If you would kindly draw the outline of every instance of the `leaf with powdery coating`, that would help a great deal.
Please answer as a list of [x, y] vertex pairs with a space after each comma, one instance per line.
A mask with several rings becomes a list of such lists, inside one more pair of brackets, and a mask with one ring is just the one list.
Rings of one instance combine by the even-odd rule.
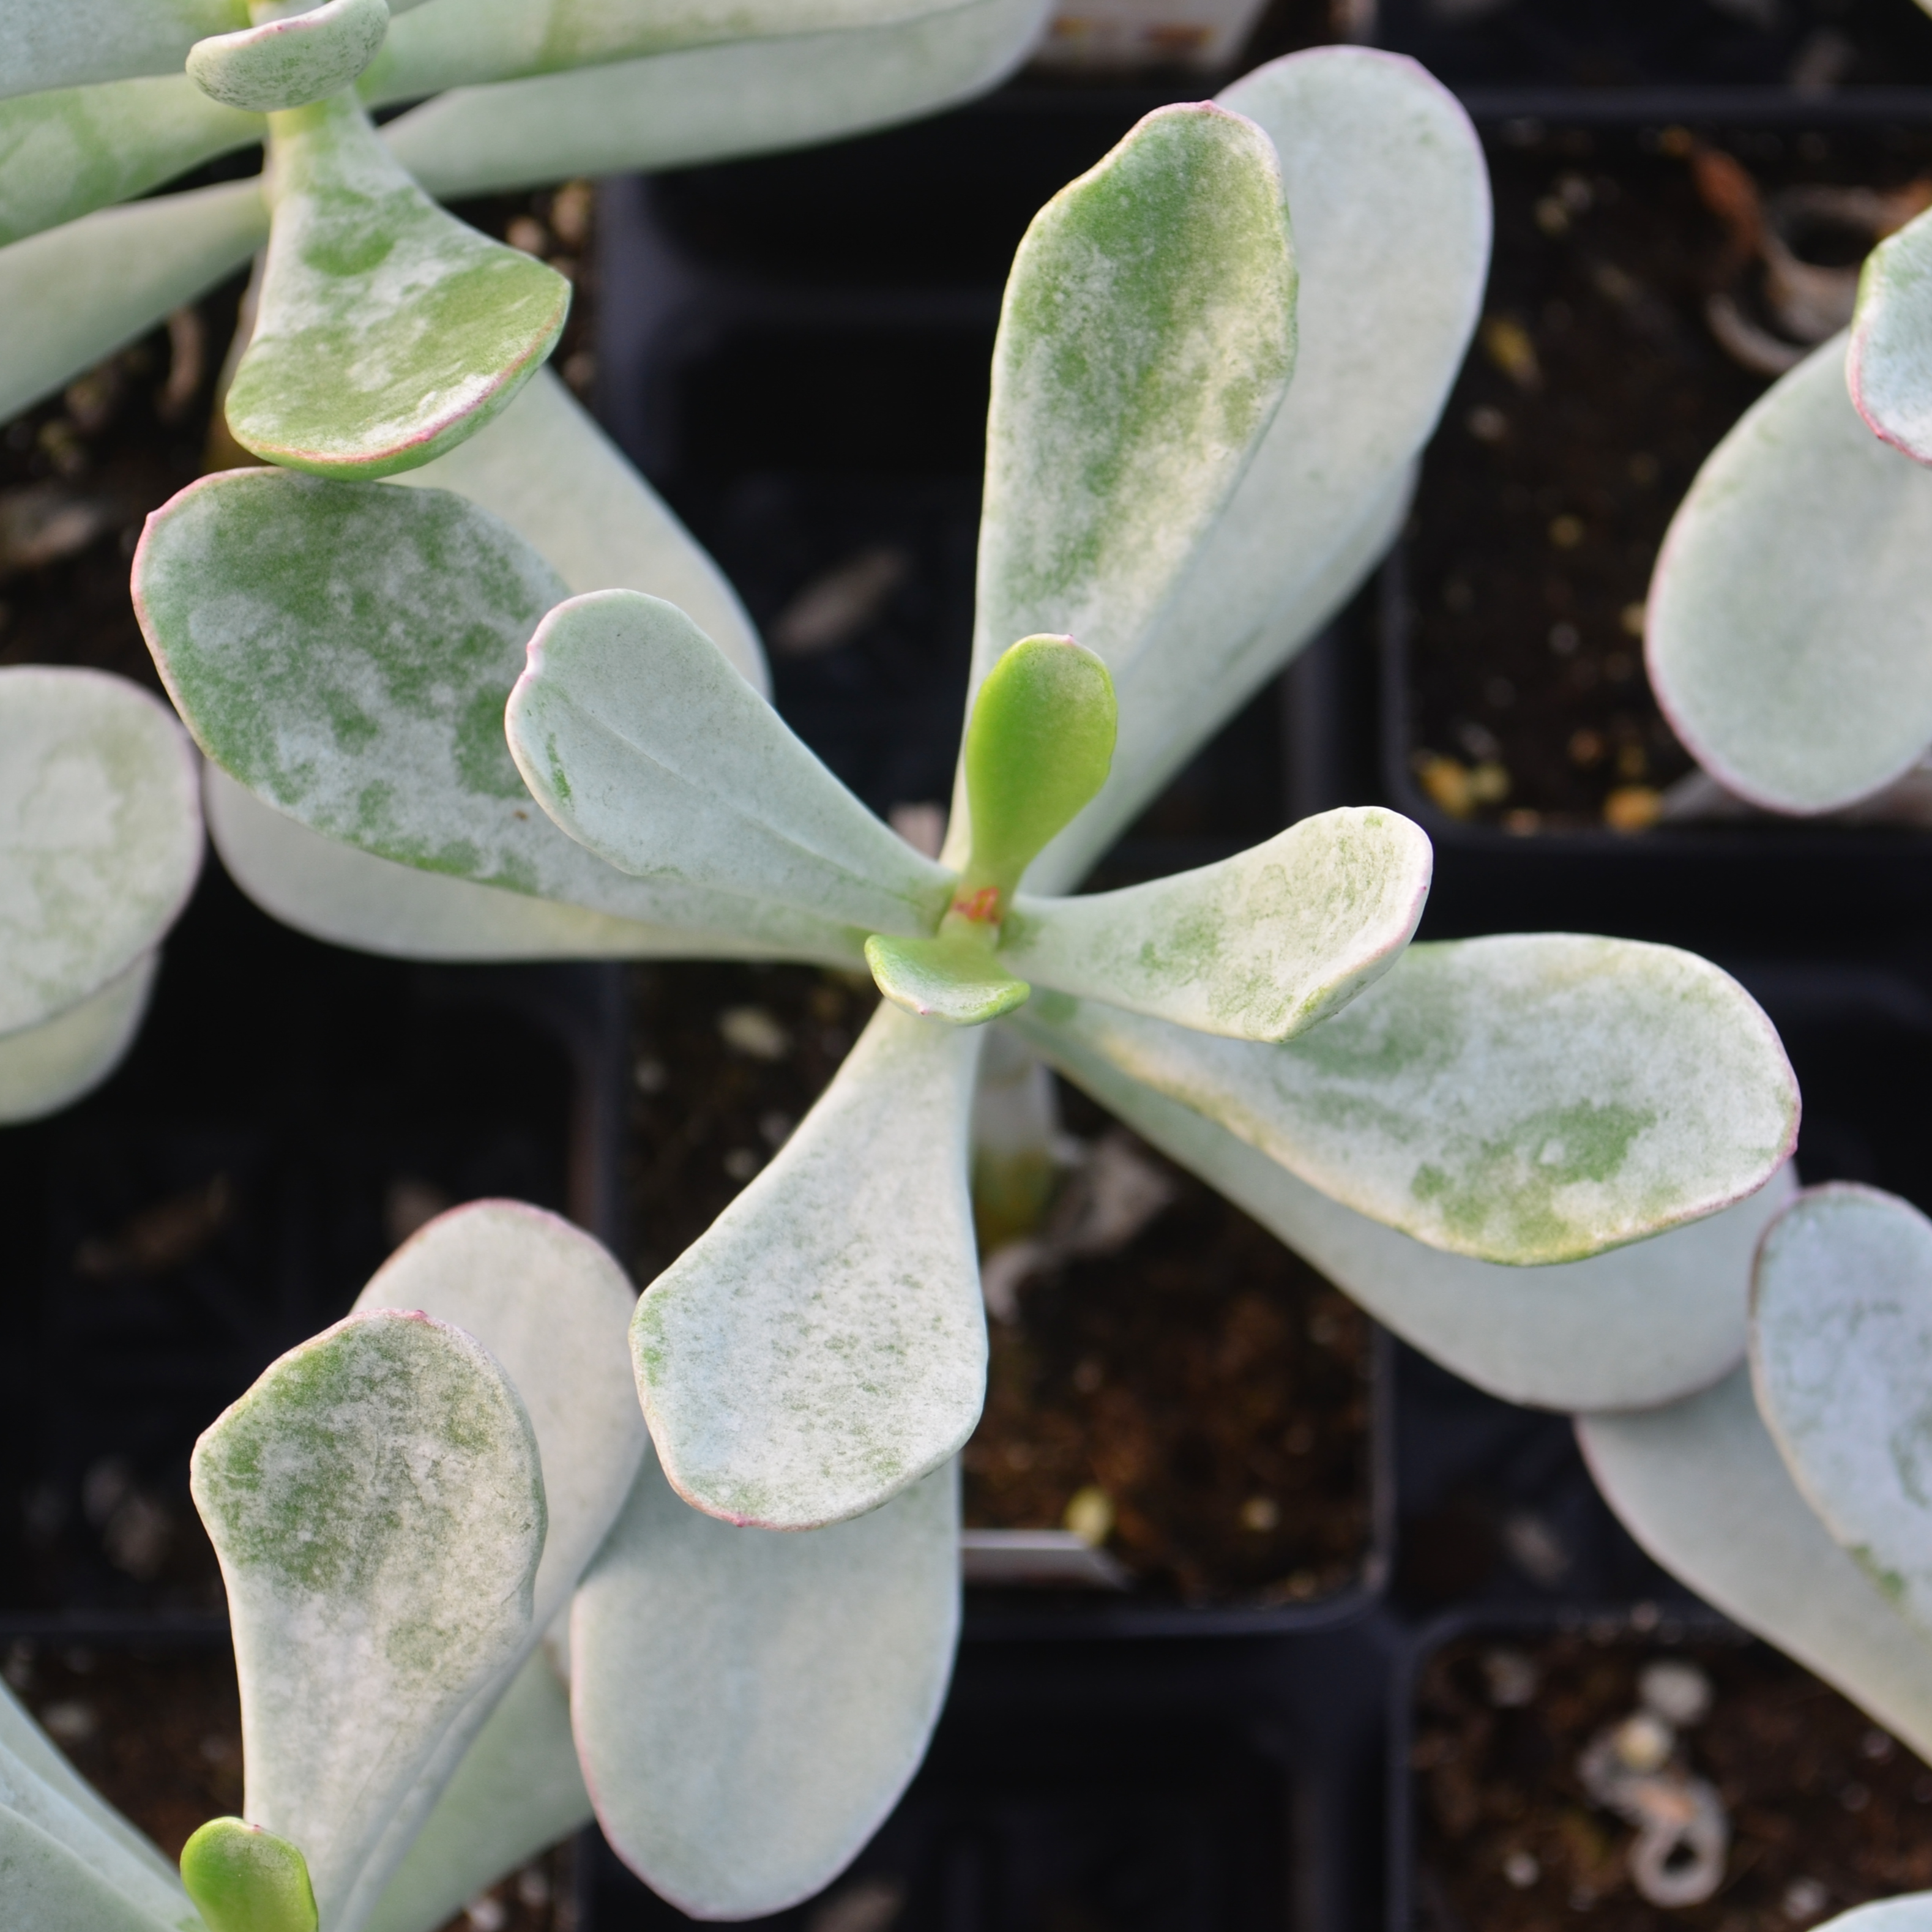
[[478, 1342], [429, 1316], [382, 1311], [350, 1317], [282, 1357], [200, 1438], [192, 1459], [192, 1493], [220, 1562], [234, 1636], [247, 1771], [246, 1815], [302, 1850], [324, 1923], [338, 1924], [375, 1847], [452, 1724], [525, 1643], [545, 1526], [536, 1438], [514, 1389]]
[[1932, 1932], [1932, 1892], [1919, 1892], [1872, 1901], [1839, 1913], [1820, 1924], [1816, 1932]]
[[314, 830], [405, 865], [692, 934], [692, 950], [859, 963], [866, 932], [812, 912], [706, 890], [674, 878], [637, 878], [605, 863], [554, 825], [530, 796], [504, 742], [503, 710], [538, 618], [566, 590], [544, 560], [494, 517], [448, 492], [326, 482], [280, 471], [250, 470], [202, 478], [151, 517], [134, 566], [135, 610], [165, 683], [204, 752], [259, 796]]
[[106, 673], [67, 667], [17, 666], [0, 669], [0, 1037], [44, 1022], [97, 992], [149, 952], [184, 907], [200, 870], [202, 842], [196, 759], [184, 734], [166, 706], [130, 681]]
[[488, 239], [437, 207], [395, 160], [352, 98], [346, 94], [272, 116], [270, 172], [274, 214], [253, 336], [226, 398], [226, 420], [237, 441], [267, 460], [317, 474], [373, 478], [428, 460], [478, 429], [510, 400], [554, 347], [568, 309], [571, 284], [535, 257]]
[[1714, 1388], [1664, 1408], [1580, 1418], [1577, 1438], [1600, 1492], [1638, 1543], [1652, 1557], [1734, 1622], [1759, 1634], [1840, 1690], [1921, 1756], [1932, 1755], [1932, 1650], [1831, 1534], [1797, 1489], [1754, 1402], [1749, 1375], [1742, 1366]]
[[48, 5], [46, 0], [0, 0], [0, 95], [14, 95], [135, 76], [178, 72], [190, 47], [204, 37], [248, 26], [247, 0], [64, 0], [64, 4]]
[[83, 1857], [15, 1811], [0, 1804], [0, 1874], [4, 1874], [8, 1923], [38, 1932], [206, 1932], [206, 1926], [183, 1896], [182, 1916], [163, 1918], [146, 1910], [117, 1888]]
[[1031, 1007], [1130, 1076], [1220, 1123], [1346, 1207], [1445, 1251], [1521, 1266], [1575, 1260], [1708, 1214], [1756, 1190], [1792, 1152], [1798, 1114], [1796, 1085], [1774, 1030], [1742, 987], [1707, 962], [1670, 947], [1568, 934], [1523, 934], [1411, 946], [1390, 970], [1334, 1017], [1281, 1047], [1223, 1040], [1090, 1001], [1037, 994]]
[[830, 1883], [889, 1814], [921, 1760], [944, 1698], [959, 1625], [957, 1468], [940, 1468], [878, 1510], [848, 1523], [791, 1534], [730, 1528], [686, 1508], [648, 1463], [619, 1525], [579, 1592], [572, 1613], [573, 1699], [577, 1734], [604, 1834], [620, 1857], [662, 1896], [697, 1918], [738, 1919], [780, 1912]]
[[1740, 1361], [1744, 1349], [1750, 1270], [1759, 1235], [1794, 1192], [1788, 1166], [1755, 1194], [1698, 1222], [1581, 1261], [1528, 1268], [1447, 1254], [1341, 1205], [1212, 1120], [1130, 1078], [1068, 1033], [1028, 1012], [1015, 1024], [1036, 1051], [1168, 1157], [1195, 1172], [1336, 1283], [1384, 1325], [1464, 1378], [1504, 1400], [1571, 1413], [1641, 1407], [1676, 1400], [1720, 1378]]
[[1112, 892], [1047, 901], [1020, 896], [1001, 933], [1000, 962], [1038, 985], [1231, 1038], [1279, 1042], [1298, 1035], [1339, 1010], [1394, 964], [1419, 921], [1431, 876], [1432, 853], [1426, 835], [1408, 820], [1381, 808], [1344, 808], [1305, 820], [1251, 850], [1213, 866]]
[[646, 1418], [668, 1480], [689, 1504], [726, 1521], [773, 1528], [811, 1528], [872, 1510], [953, 1455], [976, 1425], [983, 1399], [986, 1343], [966, 1177], [968, 1126], [981, 1030], [931, 1024], [882, 1005], [824, 1094], [772, 1161], [703, 1236], [646, 1290], [632, 1326], [633, 1358]]
[[866, 928], [922, 937], [936, 926], [952, 892], [953, 875], [914, 850], [841, 784], [682, 611], [656, 597], [616, 590], [569, 599], [539, 624], [504, 716], [510, 752], [532, 794], [560, 827], [609, 864], [647, 879], [667, 876], [712, 892], [820, 915]]
[[160, 956], [156, 950], [142, 956], [105, 987], [39, 1024], [0, 1036], [0, 1125], [43, 1118], [80, 1098], [110, 1076], [131, 1046], [145, 1012]]
[[1707, 460], [1673, 518], [1651, 585], [1646, 656], [1658, 700], [1687, 747], [1731, 790], [1772, 810], [1810, 814], [1834, 809], [1880, 789], [1914, 764], [1932, 738], [1932, 651], [1927, 650], [1924, 612], [1932, 603], [1932, 475], [1870, 434], [1845, 394], [1842, 336], [1823, 346], [1779, 382], [1739, 420]]
[[1828, 1529], [1898, 1611], [1924, 1636], [1932, 1635], [1932, 1426], [1925, 1398], [1924, 1366], [1932, 1340], [1932, 1222], [1909, 1202], [1865, 1186], [1843, 1184], [1807, 1191], [1768, 1232], [1760, 1252], [1754, 1286], [1751, 1337], [1752, 1378], [1760, 1408], [1798, 1486]]
[[1868, 255], [1862, 272], [1846, 370], [1850, 394], [1859, 413], [1874, 434], [1921, 463], [1932, 463], [1932, 213], [1923, 214], [1884, 240]]
[[263, 112], [308, 106], [345, 88], [364, 71], [382, 46], [390, 20], [386, 0], [327, 0], [308, 11], [272, 19], [248, 28], [202, 40], [189, 51], [184, 64], [188, 76], [210, 98], [236, 109]]

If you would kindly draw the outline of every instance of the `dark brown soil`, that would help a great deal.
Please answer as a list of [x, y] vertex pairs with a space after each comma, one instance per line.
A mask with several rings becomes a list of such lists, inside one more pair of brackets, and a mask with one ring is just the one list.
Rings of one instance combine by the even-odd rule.
[[1617, 134], [1512, 123], [1488, 143], [1496, 205], [1496, 250], [1483, 326], [1426, 459], [1407, 550], [1413, 775], [1440, 808], [1516, 832], [1594, 825], [1639, 830], [1654, 815], [1658, 791], [1692, 768], [1652, 698], [1642, 665], [1640, 611], [1669, 518], [1704, 458], [1766, 385], [1719, 348], [1703, 316], [1706, 295], [1726, 281], [1724, 228], [1693, 186], [1694, 143], [1706, 141], [1742, 160], [1763, 190], [1803, 182], [1895, 188], [1932, 170], [1932, 137], [1879, 132], [1694, 135], [1682, 128]]
[[[1796, 1932], [1872, 1898], [1932, 1887], [1932, 1772], [1855, 1707], [1790, 1660], [1761, 1645], [1702, 1640], [1672, 1647], [1628, 1634], [1459, 1638], [1430, 1660], [1421, 1680], [1412, 1756], [1418, 1822], [1415, 1888], [1417, 1925], [1447, 1932], [1540, 1932], [1557, 1922], [1606, 1932]], [[1714, 1784], [1731, 1822], [1727, 1869], [1719, 1890], [1704, 1903], [1665, 1910], [1645, 1902], [1626, 1876], [1632, 1828], [1592, 1802], [1575, 1771], [1577, 1758], [1598, 1732], [1636, 1710], [1639, 1670], [1661, 1655], [1688, 1658], [1708, 1675], [1715, 1694], [1708, 1716], [1680, 1733], [1686, 1769]], [[1498, 1708], [1485, 1660], [1515, 1652], [1534, 1666], [1534, 1692], [1518, 1708]]]
[[[1115, 1526], [1108, 1546], [1152, 1588], [1193, 1600], [1243, 1597], [1299, 1602], [1328, 1594], [1360, 1575], [1369, 1538], [1370, 1325], [1354, 1306], [1270, 1236], [1199, 1183], [1169, 1169], [1176, 1198], [1123, 1252], [1036, 1277], [1019, 1291], [1020, 1321], [994, 1324], [987, 1412], [964, 1454], [968, 1520], [977, 1527], [1059, 1528], [1076, 1494], [1098, 1486], [1111, 1502]], [[637, 1212], [630, 1258], [644, 1285], [704, 1230], [789, 1133], [831, 1077], [877, 1001], [869, 982], [808, 967], [702, 964], [638, 968], [629, 1191]], [[1063, 1091], [1067, 1124], [1084, 1137], [1108, 1131], [1108, 1118], [1082, 1096]]]
[[[104, 1647], [20, 1639], [7, 1646], [4, 1670], [8, 1684], [93, 1786], [174, 1858], [192, 1832], [212, 1816], [242, 1814], [244, 1788], [240, 1712], [232, 1657], [226, 1646]], [[452, 1919], [448, 1932], [568, 1932], [575, 1922], [569, 1894], [569, 1847], [542, 1856], [483, 1895], [493, 1903]]]

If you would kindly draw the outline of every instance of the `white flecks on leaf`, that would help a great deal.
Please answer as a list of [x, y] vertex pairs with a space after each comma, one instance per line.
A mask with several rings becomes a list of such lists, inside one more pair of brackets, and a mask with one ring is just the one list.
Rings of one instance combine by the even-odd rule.
[[234, 109], [262, 112], [307, 106], [346, 87], [366, 68], [382, 46], [390, 20], [386, 0], [326, 0], [305, 12], [284, 15], [247, 28], [201, 40], [190, 50], [184, 63], [188, 75], [208, 96]]

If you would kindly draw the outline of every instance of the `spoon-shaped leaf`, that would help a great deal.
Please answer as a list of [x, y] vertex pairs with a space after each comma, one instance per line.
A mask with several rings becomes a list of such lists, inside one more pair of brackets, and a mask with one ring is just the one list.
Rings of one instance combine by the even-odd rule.
[[1306, 820], [1232, 860], [1114, 892], [1048, 901], [1021, 896], [1002, 933], [1000, 961], [1040, 985], [1232, 1038], [1278, 1042], [1300, 1034], [1340, 1009], [1394, 964], [1420, 918], [1433, 858], [1426, 836], [1405, 818], [1378, 808], [1345, 808]]
[[211, 1932], [316, 1932], [318, 1912], [304, 1862], [298, 1847], [238, 1817], [212, 1819], [194, 1832], [184, 1846], [182, 1859], [182, 1881]]
[[190, 46], [205, 36], [247, 26], [249, 20], [246, 0], [66, 0], [66, 4], [50, 7], [42, 0], [0, 0], [0, 95], [20, 94], [136, 76], [178, 72]]
[[879, 1509], [853, 1522], [796, 1534], [730, 1528], [686, 1508], [647, 1463], [617, 1528], [586, 1580], [573, 1610], [573, 1700], [578, 1738], [604, 1830], [614, 1849], [662, 1895], [698, 1918], [741, 1918], [781, 1911], [830, 1882], [884, 1820], [920, 1762], [946, 1694], [959, 1616], [958, 1476], [953, 1467], [940, 1468]]
[[142, 1018], [158, 960], [158, 951], [142, 955], [104, 988], [40, 1024], [0, 1036], [0, 1124], [38, 1118], [58, 1110], [91, 1090], [113, 1070], [132, 1044]]
[[928, 939], [905, 939], [874, 934], [866, 942], [866, 959], [880, 992], [900, 1009], [922, 1018], [934, 1018], [956, 1025], [980, 1025], [1012, 1010], [1026, 1000], [1031, 988], [1005, 970], [992, 950], [970, 938], [946, 934]]
[[682, 610], [655, 597], [614, 590], [572, 598], [550, 612], [537, 628], [504, 717], [511, 753], [532, 795], [558, 825], [608, 863], [646, 878], [668, 877], [708, 890], [814, 913], [873, 930], [922, 935], [936, 925], [952, 892], [952, 875], [913, 850], [834, 778]]
[[189, 76], [208, 97], [236, 109], [263, 112], [307, 106], [341, 90], [362, 74], [381, 47], [390, 22], [386, 0], [327, 0], [308, 11], [284, 16], [249, 28], [200, 40], [188, 52], [184, 64]]
[[1674, 728], [1696, 756], [1730, 790], [1771, 809], [1804, 814], [1833, 809], [1880, 788], [1912, 764], [1932, 738], [1932, 652], [1927, 650], [1924, 613], [1932, 597], [1932, 476], [1870, 434], [1846, 398], [1840, 337], [1786, 375], [1739, 421], [1707, 461], [1674, 518], [1651, 587], [1646, 647], [1653, 686]]
[[1910, 1623], [1932, 1633], [1932, 1556], [1928, 1554], [1932, 1504], [1927, 1477], [1932, 1467], [1932, 1409], [1926, 1395], [1924, 1368], [1932, 1340], [1932, 1222], [1908, 1202], [1869, 1188], [1844, 1184], [1808, 1191], [1768, 1232], [1759, 1256], [1754, 1289], [1750, 1357], [1759, 1406], [1799, 1489], [1828, 1529]]
[[1346, 1208], [1209, 1118], [1132, 1079], [1065, 1030], [1045, 1022], [1034, 1008], [1018, 1024], [1030, 1042], [1065, 1074], [1167, 1156], [1194, 1172], [1329, 1277], [1385, 1326], [1458, 1375], [1508, 1401], [1574, 1412], [1643, 1407], [1676, 1400], [1722, 1377], [1742, 1358], [1750, 1267], [1759, 1236], [1796, 1189], [1787, 1166], [1756, 1193], [1700, 1221], [1581, 1261], [1525, 1268], [1445, 1253]]
[[1922, 463], [1932, 462], [1932, 218], [1923, 214], [1880, 243], [1866, 260], [1862, 274], [1846, 368], [1850, 393], [1858, 412], [1874, 434]]
[[709, 891], [675, 878], [639, 879], [615, 869], [556, 828], [530, 796], [503, 740], [502, 712], [538, 616], [566, 592], [543, 560], [492, 516], [447, 492], [329, 483], [276, 471], [240, 471], [202, 479], [152, 516], [134, 566], [136, 610], [171, 696], [205, 752], [252, 791], [316, 831], [432, 872], [688, 932], [696, 953], [771, 952], [855, 964], [865, 934], [813, 912]]
[[325, 1924], [357, 1924], [346, 1911], [371, 1852], [452, 1724], [524, 1644], [545, 1527], [536, 1440], [515, 1391], [479, 1343], [430, 1317], [382, 1311], [351, 1317], [282, 1357], [202, 1436], [192, 1459], [192, 1491], [221, 1564], [235, 1640], [247, 1767], [247, 1815], [304, 1852]]
[[808, 1528], [872, 1510], [952, 1456], [975, 1426], [984, 1396], [986, 1336], [966, 1182], [967, 1126], [981, 1033], [931, 1025], [886, 1005], [879, 1010], [828, 1088], [776, 1156], [704, 1234], [644, 1292], [631, 1331], [638, 1388], [664, 1474], [688, 1503], [725, 1520], [773, 1528]]
[[570, 284], [533, 256], [488, 240], [438, 208], [398, 164], [351, 97], [342, 95], [273, 117], [272, 148], [274, 219], [254, 335], [226, 398], [227, 424], [238, 442], [268, 460], [320, 474], [376, 478], [428, 460], [483, 426], [544, 360], [556, 340], [569, 303]]
[[1932, 1651], [1826, 1528], [1796, 1486], [1754, 1402], [1749, 1374], [1742, 1366], [1715, 1387], [1666, 1408], [1641, 1413], [1585, 1417], [1576, 1424], [1580, 1442], [1599, 1490], [1634, 1538], [1654, 1558], [1732, 1619], [1771, 1642], [1844, 1694], [1922, 1756], [1932, 1754]]
[[101, 989], [149, 952], [184, 906], [199, 871], [202, 844], [196, 759], [183, 732], [165, 706], [129, 681], [101, 672], [66, 668], [19, 666], [0, 669], [0, 1036], [46, 1021]]
[[1529, 934], [1410, 947], [1391, 970], [1334, 1018], [1280, 1048], [1218, 1039], [1100, 1004], [1036, 995], [1033, 1006], [1122, 1071], [1222, 1124], [1344, 1205], [1448, 1252], [1520, 1265], [1574, 1260], [1708, 1214], [1759, 1189], [1792, 1151], [1798, 1112], [1796, 1087], [1775, 1031], [1742, 987], [1709, 963], [1672, 948], [1567, 934]]

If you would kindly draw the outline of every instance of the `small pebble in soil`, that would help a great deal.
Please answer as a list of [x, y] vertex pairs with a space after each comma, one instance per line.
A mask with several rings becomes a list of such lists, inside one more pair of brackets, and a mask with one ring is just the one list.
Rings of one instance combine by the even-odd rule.
[[1658, 1770], [1670, 1758], [1676, 1742], [1671, 1727], [1654, 1712], [1642, 1710], [1630, 1716], [1617, 1726], [1614, 1736], [1615, 1755], [1625, 1768], [1638, 1773]]
[[1540, 1876], [1540, 1868], [1534, 1856], [1519, 1848], [1508, 1853], [1502, 1863], [1503, 1874], [1508, 1882], [1519, 1890], [1526, 1890], [1534, 1886]]
[[768, 1010], [756, 1004], [728, 1007], [720, 1011], [716, 1019], [719, 1034], [728, 1048], [751, 1059], [774, 1063], [785, 1058], [790, 1048], [790, 1038], [786, 1029]]
[[1504, 316], [1492, 316], [1484, 322], [1481, 332], [1482, 346], [1495, 366], [1520, 388], [1533, 392], [1542, 386], [1543, 374], [1534, 341], [1519, 321]]
[[1064, 1527], [1090, 1546], [1097, 1547], [1105, 1543], [1114, 1528], [1114, 1504], [1105, 1489], [1090, 1484], [1078, 1490], [1067, 1503], [1063, 1519]]
[[740, 1147], [730, 1150], [723, 1156], [722, 1164], [723, 1170], [728, 1178], [741, 1184], [748, 1181], [758, 1171], [764, 1162], [755, 1149]]
[[1709, 1713], [1713, 1698], [1712, 1687], [1706, 1674], [1691, 1662], [1666, 1658], [1646, 1665], [1638, 1676], [1638, 1695], [1643, 1705], [1670, 1725], [1682, 1728], [1696, 1725]]
[[758, 1124], [759, 1133], [770, 1147], [775, 1149], [782, 1145], [790, 1136], [794, 1124], [790, 1117], [782, 1111], [772, 1108], [760, 1114]]
[[550, 1903], [551, 1888], [548, 1874], [538, 1865], [526, 1867], [518, 1876], [516, 1882], [517, 1896], [525, 1906], [534, 1910]]
[[1536, 1696], [1540, 1676], [1534, 1661], [1522, 1651], [1506, 1648], [1496, 1648], [1484, 1653], [1480, 1664], [1490, 1704], [1498, 1708], [1520, 1708], [1530, 1706]]
[[1624, 604], [1619, 613], [1619, 626], [1627, 636], [1640, 639], [1644, 636], [1646, 626], [1646, 607], [1642, 602], [1633, 602]]
[[1826, 1888], [1814, 1878], [1803, 1876], [1792, 1880], [1785, 1890], [1780, 1905], [1786, 1916], [1795, 1922], [1813, 1918], [1826, 1910], [1828, 1896]]
[[551, 238], [544, 224], [531, 216], [520, 214], [512, 219], [507, 226], [505, 238], [509, 246], [526, 254], [540, 257], [546, 253]]
[[1480, 442], [1490, 444], [1500, 443], [1507, 437], [1509, 430], [1508, 419], [1502, 411], [1489, 405], [1478, 405], [1470, 410], [1466, 420], [1469, 434]]
[[1586, 533], [1586, 527], [1581, 518], [1573, 514], [1564, 513], [1552, 518], [1548, 527], [1549, 539], [1552, 546], [1562, 550], [1575, 549], [1582, 544]]
[[492, 1894], [485, 1894], [471, 1901], [466, 1908], [465, 1918], [474, 1932], [502, 1932], [508, 1921], [507, 1908]]
[[82, 1744], [93, 1736], [98, 1727], [98, 1717], [92, 1705], [77, 1700], [64, 1700], [45, 1706], [40, 1714], [42, 1727], [58, 1742], [64, 1744]]
[[1277, 1528], [1280, 1520], [1280, 1507], [1271, 1496], [1256, 1496], [1249, 1498], [1240, 1505], [1240, 1518], [1244, 1528], [1263, 1534]]
[[1872, 1762], [1880, 1763], [1888, 1762], [1893, 1754], [1896, 1743], [1891, 1736], [1881, 1730], [1874, 1728], [1865, 1733], [1860, 1742], [1861, 1755]]
[[663, 1090], [668, 1079], [668, 1070], [663, 1061], [652, 1056], [646, 1055], [638, 1058], [634, 1063], [632, 1072], [633, 1083], [638, 1091], [646, 1095], [654, 1095]]
[[1604, 806], [1604, 823], [1612, 831], [1626, 833], [1646, 831], [1656, 824], [1662, 811], [1661, 794], [1654, 788], [1640, 784], [1620, 786], [1606, 795]]

